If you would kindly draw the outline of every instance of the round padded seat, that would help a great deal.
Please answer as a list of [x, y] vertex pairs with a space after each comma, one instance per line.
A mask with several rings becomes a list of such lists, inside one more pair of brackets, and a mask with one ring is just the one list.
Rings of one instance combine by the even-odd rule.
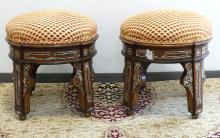
[[209, 40], [211, 37], [211, 33], [212, 27], [208, 20], [203, 16], [199, 14], [188, 11], [178, 10], [156, 10], [137, 15], [129, 18], [121, 24], [121, 37], [123, 40], [138, 43], [142, 45], [151, 45], [155, 46], [160, 45], [164, 46], [179, 45], [183, 46], [190, 45], [194, 43]]
[[6, 27], [7, 37], [8, 41], [15, 43], [21, 44], [36, 45], [53, 45], [71, 44], [85, 42], [90, 41], [97, 37], [96, 24], [92, 19], [86, 16], [79, 14], [64, 11], [60, 10], [45, 10], [43, 11], [37, 11], [29, 13], [24, 14], [16, 17], [9, 22]]

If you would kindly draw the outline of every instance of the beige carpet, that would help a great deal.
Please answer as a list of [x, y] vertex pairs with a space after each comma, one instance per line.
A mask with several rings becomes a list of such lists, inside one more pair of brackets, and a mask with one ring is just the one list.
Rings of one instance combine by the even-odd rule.
[[25, 138], [34, 137], [38, 138], [45, 137], [45, 138], [52, 137], [92, 138], [101, 138], [105, 137], [106, 132], [109, 128], [114, 127], [118, 128], [125, 133], [126, 137], [131, 138], [147, 138], [168, 137], [185, 138], [206, 137], [219, 130], [220, 124], [220, 79], [207, 79], [205, 83], [204, 92], [204, 111], [198, 120], [192, 120], [187, 110], [185, 92], [184, 88], [179, 83], [179, 81], [175, 81], [153, 82], [153, 85], [156, 97], [155, 98], [155, 102], [150, 109], [148, 109], [133, 117], [125, 119], [116, 123], [109, 123], [102, 121], [95, 121], [90, 118], [85, 118], [71, 112], [69, 109], [65, 108], [63, 98], [64, 84], [38, 84], [34, 93], [31, 99], [31, 112], [29, 113], [26, 121], [18, 121], [15, 115], [13, 107], [14, 105], [14, 98], [13, 85], [9, 83], [4, 83], [0, 84], [0, 136], [6, 137]]

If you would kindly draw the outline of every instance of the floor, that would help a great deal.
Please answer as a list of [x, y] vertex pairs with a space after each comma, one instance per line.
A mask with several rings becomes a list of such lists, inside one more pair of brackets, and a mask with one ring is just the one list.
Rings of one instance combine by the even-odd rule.
[[118, 138], [139, 138], [172, 137], [176, 138], [213, 137], [218, 137], [220, 128], [220, 78], [214, 79], [207, 79], [204, 88], [204, 110], [199, 119], [195, 120], [190, 119], [190, 115], [187, 111], [185, 92], [184, 88], [179, 83], [179, 81], [169, 81], [153, 82], [152, 85], [154, 90], [153, 93], [143, 93], [142, 97], [139, 101], [139, 108], [135, 111], [136, 115], [129, 117], [126, 116], [121, 105], [122, 95], [122, 83], [96, 83], [94, 87], [95, 92], [95, 99], [96, 105], [92, 115], [93, 116], [88, 118], [82, 117], [78, 110], [78, 106], [76, 101], [77, 95], [69, 84], [37, 84], [36, 88], [31, 99], [31, 111], [28, 115], [27, 120], [23, 121], [19, 121], [16, 116], [13, 109], [14, 103], [14, 98], [13, 85], [10, 83], [1, 83], [0, 86], [0, 137], [18, 138], [41, 137], [48, 137], [97, 138], [111, 137]]

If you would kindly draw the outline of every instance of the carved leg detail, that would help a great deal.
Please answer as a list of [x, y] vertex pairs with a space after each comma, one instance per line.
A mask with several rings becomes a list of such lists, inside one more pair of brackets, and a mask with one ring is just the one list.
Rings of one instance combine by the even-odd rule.
[[39, 66], [40, 65], [34, 65], [34, 64], [30, 66], [30, 72], [29, 70], [30, 75], [28, 76], [30, 76], [31, 86], [31, 90], [30, 94], [32, 95], [32, 91], [36, 90], [35, 89], [36, 83], [36, 73]]
[[72, 64], [73, 68], [73, 74], [72, 83], [73, 85], [77, 90], [79, 94], [79, 103], [81, 110], [84, 114], [86, 116], [90, 116], [90, 115], [92, 108], [93, 105], [92, 104], [93, 102], [91, 97], [93, 94], [93, 89], [91, 68], [91, 62], [89, 61], [85, 61], [87, 62], [78, 63], [74, 63]]
[[181, 78], [181, 83], [185, 88], [187, 92], [187, 96], [188, 110], [191, 114], [193, 119], [197, 119], [199, 114], [200, 113], [201, 113], [203, 109], [203, 83], [205, 79], [204, 73], [203, 62], [204, 61], [197, 61], [199, 62], [187, 63], [183, 63], [182, 65], [184, 69], [184, 72]]
[[25, 120], [26, 116], [27, 113], [30, 112], [30, 96], [32, 85], [32, 84], [31, 80], [32, 76], [30, 76], [31, 69], [31, 65], [29, 64], [18, 64], [14, 63], [14, 69], [13, 74], [15, 90], [15, 110], [21, 120]]
[[126, 107], [127, 113], [128, 115], [132, 115], [133, 114], [132, 111], [135, 106], [137, 103], [138, 98], [140, 90], [144, 85], [146, 81], [146, 70], [149, 65], [149, 64], [136, 61], [134, 62], [131, 61], [126, 59], [125, 62], [125, 66], [123, 74], [124, 84], [124, 103]]
[[93, 63], [92, 58], [89, 62], [90, 72], [91, 70], [90, 74], [91, 72], [90, 78], [91, 76], [91, 83], [90, 81], [91, 85], [91, 88], [90, 86], [91, 90], [90, 92], [89, 90], [91, 97], [91, 105], [93, 108], [94, 104], [94, 97], [93, 88], [93, 84], [95, 77], [95, 73], [94, 69], [92, 65]]

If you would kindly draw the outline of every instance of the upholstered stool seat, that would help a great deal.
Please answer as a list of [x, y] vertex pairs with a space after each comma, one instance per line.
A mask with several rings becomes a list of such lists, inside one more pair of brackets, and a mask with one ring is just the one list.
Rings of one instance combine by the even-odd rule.
[[144, 85], [149, 85], [146, 81], [147, 76], [146, 71], [148, 67], [151, 63], [179, 63], [184, 67], [184, 72], [181, 78], [181, 84], [183, 84], [186, 89], [187, 93], [188, 109], [191, 113], [193, 118], [198, 118], [198, 114], [202, 112], [202, 91], [205, 75], [203, 65], [203, 59], [209, 54], [207, 45], [212, 37], [212, 27], [209, 21], [203, 16], [193, 12], [178, 10], [154, 10], [156, 11], [151, 11], [131, 17], [124, 21], [121, 26], [121, 33], [120, 37], [124, 44], [122, 53], [125, 57], [124, 80], [125, 97], [124, 101], [128, 114], [132, 114], [132, 111], [136, 104], [140, 90], [143, 89]]
[[180, 45], [184, 46], [189, 45], [189, 46], [197, 42], [205, 41], [211, 38], [211, 33], [212, 27], [210, 23], [206, 18], [199, 14], [187, 11], [167, 10], [159, 10], [157, 11], [153, 11], [140, 14], [130, 18], [123, 22], [121, 26], [121, 36], [124, 40], [133, 41], [131, 42], [141, 43], [145, 45], [160, 45], [168, 46], [175, 45]]
[[86, 16], [69, 12], [58, 10], [47, 10], [45, 11], [41, 11], [33, 12], [22, 15], [16, 17], [8, 23], [6, 28], [7, 34], [7, 39], [14, 43], [24, 44], [31, 45], [29, 44], [36, 45], [60, 45], [64, 44], [64, 45], [76, 43], [86, 42], [91, 40], [97, 37], [96, 27], [96, 23], [90, 18]]
[[13, 72], [15, 88], [15, 108], [16, 112], [22, 120], [26, 118], [26, 114], [30, 111], [30, 96], [35, 87], [36, 72], [38, 67], [43, 64], [63, 64], [68, 63], [73, 66], [73, 76], [71, 82], [79, 93], [79, 104], [83, 113], [87, 116], [90, 115], [91, 108], [93, 104], [92, 97], [92, 81], [93, 77], [92, 58], [96, 53], [95, 47], [94, 43], [98, 36], [97, 34], [96, 23], [90, 18], [83, 15], [60, 10], [46, 10], [42, 11], [38, 11], [24, 14], [16, 17], [9, 22], [6, 27], [7, 36], [6, 39], [10, 45], [10, 52], [9, 56], [13, 61]]

